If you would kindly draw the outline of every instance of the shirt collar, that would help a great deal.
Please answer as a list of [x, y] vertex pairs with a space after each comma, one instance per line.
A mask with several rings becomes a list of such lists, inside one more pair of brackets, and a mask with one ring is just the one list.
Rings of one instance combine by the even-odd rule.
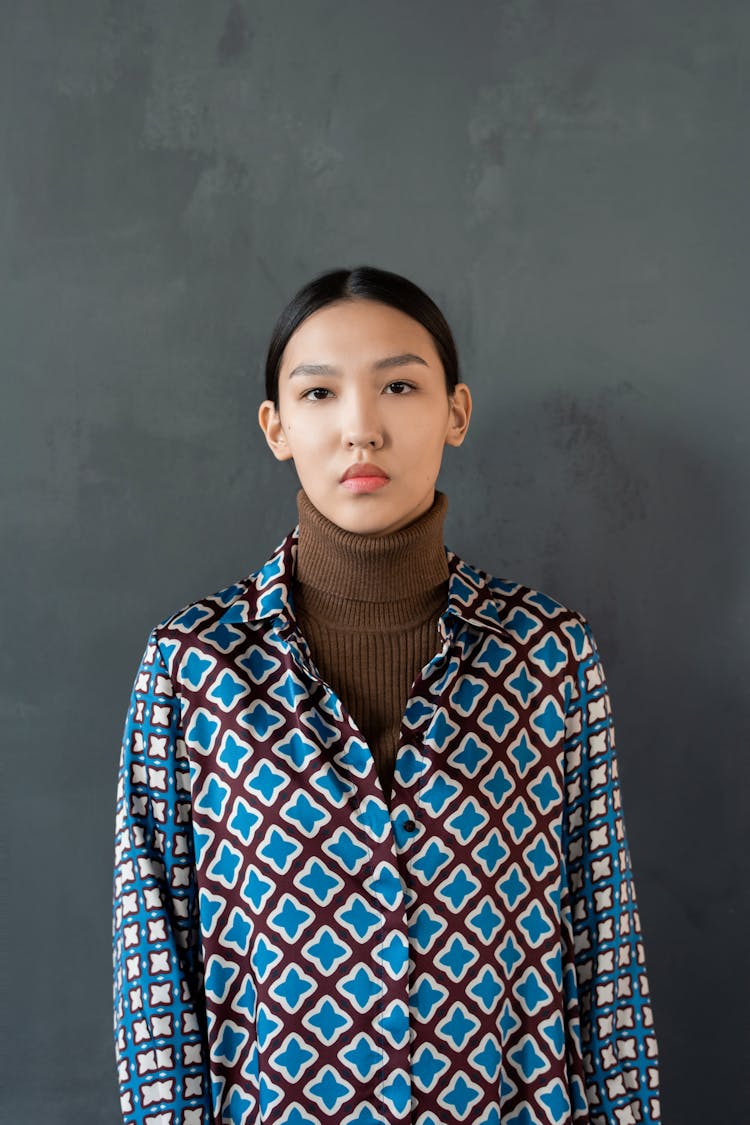
[[[299, 528], [298, 523], [281, 542], [266, 563], [257, 571], [250, 574], [239, 587], [241, 595], [234, 600], [220, 620], [225, 623], [251, 623], [280, 618], [280, 623], [289, 626], [294, 622], [292, 599], [292, 586], [298, 542]], [[447, 547], [446, 554], [449, 572], [448, 604], [442, 618], [448, 626], [451, 617], [463, 623], [495, 632], [512, 639], [512, 635], [502, 624], [501, 613], [503, 605], [502, 583], [485, 572], [472, 567]]]

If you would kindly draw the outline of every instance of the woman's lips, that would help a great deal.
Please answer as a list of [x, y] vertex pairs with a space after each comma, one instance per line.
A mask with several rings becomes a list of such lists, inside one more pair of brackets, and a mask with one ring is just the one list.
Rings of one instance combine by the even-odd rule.
[[343, 486], [353, 493], [361, 493], [374, 491], [382, 487], [388, 483], [390, 478], [382, 476], [352, 476], [342, 481]]

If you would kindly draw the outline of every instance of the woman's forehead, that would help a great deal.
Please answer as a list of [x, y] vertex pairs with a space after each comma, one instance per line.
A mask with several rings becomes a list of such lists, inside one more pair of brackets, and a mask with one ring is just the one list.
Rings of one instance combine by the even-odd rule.
[[285, 348], [281, 368], [287, 376], [299, 366], [339, 368], [363, 368], [376, 370], [397, 356], [415, 356], [416, 362], [426, 367], [439, 366], [438, 356], [431, 335], [417, 320], [383, 303], [360, 299], [355, 301], [337, 302], [314, 312], [294, 331]]

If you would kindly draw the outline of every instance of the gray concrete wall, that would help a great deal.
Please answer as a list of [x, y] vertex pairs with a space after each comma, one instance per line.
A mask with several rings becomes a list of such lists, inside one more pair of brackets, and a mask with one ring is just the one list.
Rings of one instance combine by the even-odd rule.
[[741, 1121], [740, 1087], [748, 1056], [747, 889], [749, 553], [750, 8], [741, 0], [573, 1], [304, 3], [5, 0], [2, 6], [0, 209], [0, 336], [2, 347], [3, 782], [9, 863], [10, 1029], [3, 1111], [14, 1125], [107, 1125], [117, 1120], [111, 1023], [110, 906], [115, 774], [130, 685], [147, 633], [161, 616], [259, 566], [295, 521], [295, 477], [268, 453], [255, 420], [265, 346], [275, 317], [296, 288], [322, 269], [367, 263], [404, 273], [433, 293], [453, 326], [476, 408], [467, 443], [448, 453], [440, 484], [450, 497], [445, 542], [479, 567], [535, 585], [587, 614], [597, 635], [612, 693], [625, 808], [661, 1051], [664, 1119], [678, 1125]]

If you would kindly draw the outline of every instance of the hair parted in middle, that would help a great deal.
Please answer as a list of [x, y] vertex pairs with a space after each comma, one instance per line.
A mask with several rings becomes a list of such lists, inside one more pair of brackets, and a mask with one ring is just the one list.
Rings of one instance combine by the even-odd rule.
[[459, 362], [454, 337], [443, 313], [431, 297], [412, 281], [398, 274], [375, 267], [363, 265], [352, 269], [340, 268], [320, 274], [297, 291], [280, 314], [272, 332], [265, 363], [265, 382], [266, 398], [272, 401], [277, 411], [279, 404], [279, 369], [285, 348], [293, 333], [306, 318], [326, 306], [343, 300], [366, 299], [386, 304], [406, 314], [421, 324], [431, 335], [445, 373], [446, 390], [449, 395], [460, 381]]

